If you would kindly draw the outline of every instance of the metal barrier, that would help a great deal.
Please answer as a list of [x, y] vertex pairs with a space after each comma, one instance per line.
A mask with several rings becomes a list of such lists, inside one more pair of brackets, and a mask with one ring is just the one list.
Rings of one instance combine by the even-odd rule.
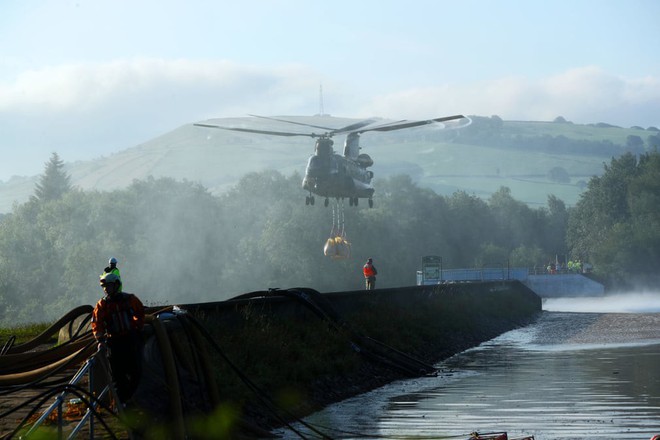
[[[87, 374], [88, 378], [88, 388], [90, 397], [95, 394], [95, 364], [98, 362], [104, 374], [106, 384], [94, 399], [89, 399], [89, 405], [85, 413], [79, 422], [75, 425], [67, 438], [71, 440], [75, 438], [81, 431], [87, 422], [89, 422], [89, 440], [94, 439], [94, 421], [93, 414], [99, 404], [99, 402], [109, 394], [117, 403], [117, 410], [121, 417], [123, 412], [123, 408], [119, 401], [116, 391], [113, 385], [108, 362], [107, 357], [103, 354], [99, 352], [89, 357], [83, 365], [69, 382], [68, 385], [77, 385]], [[72, 393], [69, 391], [63, 391], [55, 398], [55, 402], [50, 405], [41, 415], [28, 431], [22, 438], [27, 438], [42, 425], [55, 410], [57, 410], [58, 440], [63, 439], [63, 410], [67, 395]]]
[[431, 285], [449, 282], [478, 281], [515, 280], [523, 281], [527, 279], [529, 274], [529, 269], [525, 267], [484, 267], [478, 268], [443, 269], [438, 275], [438, 278], [434, 279], [423, 276], [422, 271], [417, 271], [417, 285]]

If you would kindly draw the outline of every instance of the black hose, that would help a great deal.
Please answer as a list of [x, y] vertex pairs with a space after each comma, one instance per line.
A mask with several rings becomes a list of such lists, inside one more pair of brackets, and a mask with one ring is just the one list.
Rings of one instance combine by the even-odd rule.
[[211, 408], [215, 408], [220, 402], [217, 386], [213, 376], [212, 366], [205, 350], [202, 349], [202, 343], [201, 336], [196, 328], [192, 327], [188, 321], [188, 316], [184, 314], [178, 320], [192, 349], [193, 360], [197, 376], [203, 385], [201, 388], [207, 390]]
[[[294, 288], [285, 290], [273, 289], [266, 291], [256, 291], [236, 296], [227, 301], [236, 301], [279, 296], [292, 299], [301, 303], [321, 319], [327, 322], [337, 331], [348, 331], [352, 347], [370, 361], [379, 363], [387, 367], [414, 377], [436, 371], [434, 367], [427, 364], [374, 339], [362, 335], [349, 328], [332, 306], [319, 292], [308, 288]], [[183, 321], [188, 320], [198, 329], [238, 376], [258, 397], [266, 407], [281, 423], [303, 438], [302, 433], [298, 432], [285, 420], [279, 415], [277, 405], [231, 362], [203, 326], [195, 319], [188, 315], [183, 315]], [[329, 438], [328, 436], [290, 414], [286, 414], [290, 419], [297, 420], [324, 438]]]
[[[437, 370], [432, 366], [426, 363], [372, 338], [363, 335], [351, 329], [335, 310], [327, 299], [316, 290], [308, 288], [294, 288], [286, 290], [270, 289], [268, 293], [272, 295], [279, 295], [295, 299], [307, 307], [319, 317], [327, 321], [338, 331], [347, 329], [352, 339], [351, 346], [370, 360], [383, 364], [413, 377], [417, 377], [421, 375], [434, 375]], [[385, 352], [379, 349], [384, 348]]]
[[16, 336], [12, 335], [4, 345], [0, 351], [0, 356], [3, 355], [7, 354], [16, 341]]
[[[305, 439], [305, 436], [293, 427], [289, 422], [279, 415], [278, 410], [286, 413], [286, 411], [277, 407], [277, 405], [253, 382], [230, 360], [208, 332], [195, 318], [185, 315], [190, 321], [200, 332], [203, 336], [237, 375], [271, 412], [276, 419], [279, 420], [282, 425], [287, 427], [301, 438]], [[326, 439], [331, 440], [328, 436], [316, 430], [315, 428], [289, 413], [286, 414], [291, 418], [298, 421]]]
[[[85, 337], [91, 334], [91, 329], [83, 331], [89, 324], [92, 318], [92, 314], [91, 313], [85, 316], [85, 317], [79, 324], [74, 332], [70, 333], [70, 340], [65, 342], [74, 341]], [[72, 324], [75, 321], [71, 321]]]

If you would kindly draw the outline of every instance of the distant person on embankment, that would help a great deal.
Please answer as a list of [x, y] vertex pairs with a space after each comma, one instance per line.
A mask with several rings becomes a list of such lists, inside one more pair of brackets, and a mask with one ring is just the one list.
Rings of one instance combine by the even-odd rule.
[[363, 267], [363, 273], [365, 278], [366, 290], [374, 290], [375, 288], [377, 271], [373, 263], [372, 258], [369, 258]]
[[119, 291], [122, 291], [121, 276], [120, 272], [117, 266], [118, 261], [115, 257], [111, 257], [108, 262], [108, 266], [104, 268], [104, 271], [102, 275], [101, 273], [101, 279], [105, 274], [110, 273], [112, 273], [116, 275], [120, 278], [120, 282]]

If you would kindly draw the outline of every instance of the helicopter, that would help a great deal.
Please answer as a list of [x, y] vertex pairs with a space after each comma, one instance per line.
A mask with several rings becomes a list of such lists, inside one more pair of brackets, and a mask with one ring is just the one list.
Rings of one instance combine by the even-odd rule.
[[[310, 193], [306, 198], [306, 205], [315, 205], [315, 194], [324, 198], [324, 206], [328, 206], [330, 198], [341, 199], [349, 199], [349, 206], [357, 206], [360, 198], [367, 198], [369, 207], [373, 207], [373, 197], [375, 190], [371, 182], [375, 174], [369, 168], [375, 163], [368, 154], [360, 153], [361, 148], [359, 144], [360, 134], [367, 132], [385, 132], [464, 119], [468, 122], [462, 126], [470, 125], [471, 119], [461, 115], [456, 115], [425, 120], [402, 120], [374, 125], [380, 119], [373, 118], [360, 121], [341, 128], [333, 128], [264, 116], [248, 115], [253, 117], [325, 130], [319, 133], [305, 133], [252, 129], [248, 128], [230, 127], [206, 123], [194, 123], [195, 126], [267, 135], [284, 136], [307, 136], [316, 139], [313, 155], [309, 157], [302, 183], [302, 188]], [[333, 136], [346, 134], [342, 156], [334, 151]]]

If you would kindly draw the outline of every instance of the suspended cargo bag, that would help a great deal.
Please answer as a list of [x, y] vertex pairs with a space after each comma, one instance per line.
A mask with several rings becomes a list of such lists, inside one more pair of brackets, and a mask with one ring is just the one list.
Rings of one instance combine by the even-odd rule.
[[325, 255], [333, 259], [347, 259], [350, 255], [350, 244], [344, 237], [340, 236], [336, 236], [328, 239], [324, 247], [324, 255]]

